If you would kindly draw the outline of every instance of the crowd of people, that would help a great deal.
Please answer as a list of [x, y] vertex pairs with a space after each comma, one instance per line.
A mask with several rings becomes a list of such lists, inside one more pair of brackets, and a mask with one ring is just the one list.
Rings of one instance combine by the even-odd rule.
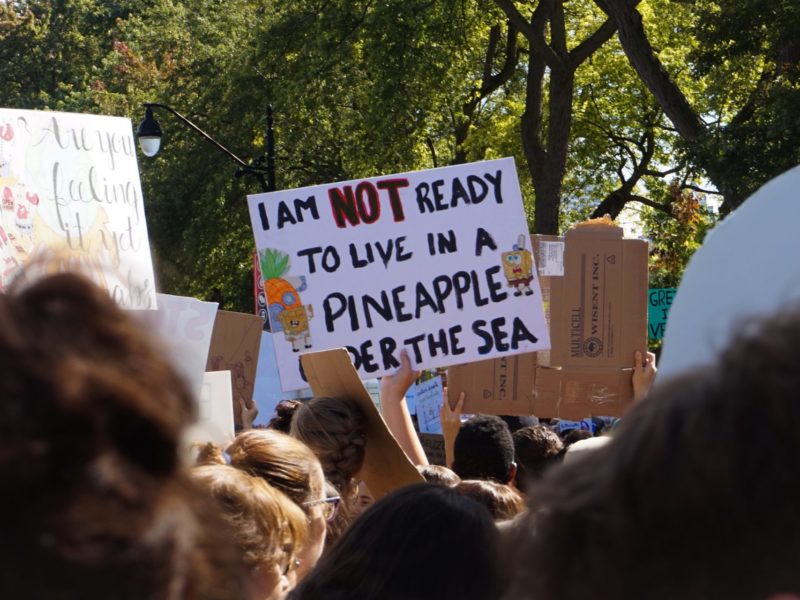
[[462, 420], [463, 397], [443, 399], [442, 412], [446, 465], [428, 464], [403, 396], [416, 377], [405, 354], [399, 371], [381, 381], [381, 405], [386, 425], [424, 481], [376, 498], [360, 475], [369, 449], [366, 417], [355, 401], [322, 397], [282, 403], [266, 428], [243, 431], [224, 446], [200, 441], [190, 453], [183, 436], [196, 411], [189, 389], [158, 346], [106, 293], [79, 275], [64, 273], [16, 283], [0, 300], [0, 593], [7, 598], [235, 599], [493, 599], [580, 600], [701, 599], [800, 600], [800, 514], [795, 505], [800, 476], [792, 461], [800, 456], [800, 367], [795, 362], [795, 341], [800, 338], [800, 310], [796, 308], [747, 326], [720, 354], [716, 364], [652, 385], [656, 370], [652, 354], [634, 356], [633, 385], [638, 401], [620, 421], [596, 420], [593, 432], [554, 421], [481, 415]]

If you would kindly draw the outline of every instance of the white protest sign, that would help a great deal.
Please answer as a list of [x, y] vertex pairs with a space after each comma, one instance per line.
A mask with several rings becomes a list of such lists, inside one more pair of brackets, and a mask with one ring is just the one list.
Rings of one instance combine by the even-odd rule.
[[131, 122], [124, 118], [83, 114], [0, 109], [0, 292], [20, 269], [33, 256], [41, 257], [61, 270], [78, 269], [104, 287], [121, 307], [148, 309], [156, 306], [154, 278]]
[[417, 420], [420, 433], [434, 433], [438, 434], [442, 433], [440, 417], [440, 412], [443, 402], [443, 391], [442, 380], [440, 376], [435, 377], [415, 385], [415, 399]]
[[692, 368], [712, 363], [731, 338], [746, 320], [768, 315], [800, 299], [800, 264], [796, 259], [800, 254], [798, 191], [800, 187], [800, 166], [767, 183], [711, 231], [688, 265], [671, 306], [659, 368], [659, 379]]
[[399, 366], [399, 351], [407, 347], [413, 366], [429, 368], [549, 348], [549, 336], [544, 317], [536, 269], [530, 252], [528, 230], [512, 158], [249, 196], [249, 209], [259, 256], [282, 388], [288, 390], [305, 387], [298, 354], [346, 346], [362, 379], [393, 373]]
[[235, 437], [232, 398], [231, 371], [205, 372], [199, 400], [198, 420], [185, 432], [185, 439], [189, 442], [213, 442], [224, 447]]
[[204, 377], [213, 327], [218, 307], [217, 303], [204, 302], [194, 298], [176, 296], [157, 293], [158, 310], [138, 311], [137, 315], [159, 339], [168, 357], [190, 385], [195, 398], [199, 398]]

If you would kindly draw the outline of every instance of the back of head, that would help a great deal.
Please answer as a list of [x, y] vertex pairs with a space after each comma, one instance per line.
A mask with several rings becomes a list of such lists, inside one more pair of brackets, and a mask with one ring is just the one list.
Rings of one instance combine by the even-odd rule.
[[274, 430], [251, 430], [240, 434], [225, 448], [226, 458], [221, 449], [212, 444], [203, 449], [197, 464], [228, 464], [253, 476], [261, 478], [269, 484], [285, 494], [298, 505], [317, 499], [323, 494], [324, 480], [317, 475], [320, 470], [319, 461], [310, 449], [301, 442], [287, 435]]
[[[520, 531], [520, 566], [515, 580], [513, 597], [567, 600], [590, 597], [600, 599], [737, 598], [759, 600], [781, 593], [800, 594], [800, 514], [796, 507], [796, 492], [800, 487], [800, 472], [791, 466], [792, 457], [800, 456], [800, 403], [796, 397], [800, 381], [795, 348], [800, 332], [800, 314], [780, 315], [732, 342], [715, 366], [657, 384], [647, 399], [633, 408], [607, 445], [550, 474], [536, 492], [536, 535]], [[524, 567], [534, 562], [540, 567], [535, 575]]]
[[472, 418], [462, 425], [455, 439], [453, 470], [461, 479], [486, 479], [502, 483], [509, 483], [513, 476], [514, 466], [514, 447], [511, 434], [503, 420], [494, 415], [479, 415]]
[[524, 503], [520, 494], [513, 488], [507, 485], [485, 480], [463, 480], [455, 486], [456, 491], [475, 500], [488, 509], [495, 521], [504, 521], [514, 518], [524, 510]]
[[[210, 598], [236, 596], [236, 573], [223, 573], [230, 582], [227, 592], [214, 578], [231, 558], [231, 549], [214, 541], [215, 529], [205, 529], [202, 520], [216, 521], [192, 495], [177, 458], [181, 431], [194, 415], [191, 397], [183, 381], [140, 330], [99, 288], [76, 274], [59, 274], [13, 288], [0, 298], [0, 396], [3, 408], [0, 412], [0, 520], [3, 542], [0, 546], [0, 588], [16, 597], [83, 598], [107, 597], [111, 593], [119, 598], [193, 598], [205, 587]], [[203, 553], [209, 546], [215, 554]]]
[[459, 476], [449, 468], [439, 465], [418, 465], [417, 470], [423, 477], [427, 483], [432, 484], [444, 485], [450, 487], [456, 486], [461, 480]]
[[282, 400], [277, 405], [275, 411], [275, 416], [268, 423], [267, 428], [276, 430], [284, 433], [289, 434], [291, 430], [291, 424], [295, 413], [302, 404], [299, 400]]
[[348, 501], [355, 492], [354, 476], [361, 470], [365, 454], [365, 416], [355, 402], [339, 398], [315, 397], [298, 408], [292, 421], [291, 434], [309, 447], [320, 460], [326, 478], [334, 484]]
[[555, 432], [542, 424], [522, 428], [514, 432], [512, 436], [514, 445], [516, 462], [518, 467], [516, 480], [517, 486], [520, 490], [526, 491], [535, 481], [539, 479], [547, 468], [560, 462], [564, 447], [562, 441]]
[[445, 486], [419, 484], [398, 490], [378, 501], [359, 517], [331, 551], [290, 597], [296, 599], [328, 598], [337, 599], [384, 600], [457, 598], [464, 600], [494, 598], [498, 596], [499, 582], [496, 560], [498, 533], [488, 512], [476, 502]]
[[268, 484], [264, 480], [227, 465], [207, 465], [193, 468], [191, 475], [193, 479], [212, 496], [222, 517], [227, 523], [248, 568], [254, 570], [265, 565], [272, 565], [291, 557], [295, 551], [304, 544], [307, 533], [306, 517], [302, 510], [284, 494]]

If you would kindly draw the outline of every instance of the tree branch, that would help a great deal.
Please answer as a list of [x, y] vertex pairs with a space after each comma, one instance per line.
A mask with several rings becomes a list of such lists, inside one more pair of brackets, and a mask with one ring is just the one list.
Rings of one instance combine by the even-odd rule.
[[544, 28], [552, 11], [552, 0], [541, 0], [534, 11], [530, 22], [522, 15], [511, 0], [495, 0], [496, 4], [504, 11], [507, 17], [516, 28], [531, 44], [531, 50], [539, 53], [550, 68], [556, 68], [563, 65], [563, 60], [558, 55], [547, 43], [544, 36]]
[[616, 22], [611, 19], [607, 19], [596, 31], [569, 52], [570, 63], [573, 69], [577, 68], [613, 36], [617, 29]]

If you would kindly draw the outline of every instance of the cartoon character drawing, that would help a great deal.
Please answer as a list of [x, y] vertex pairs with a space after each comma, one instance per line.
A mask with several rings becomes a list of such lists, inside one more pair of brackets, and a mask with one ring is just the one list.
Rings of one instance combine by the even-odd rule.
[[4, 210], [13, 211], [15, 203], [14, 195], [12, 189], [7, 186], [3, 188], [2, 201], [2, 209]]
[[305, 349], [312, 347], [311, 338], [309, 327], [309, 321], [313, 316], [313, 307], [310, 305], [301, 305], [296, 307], [281, 311], [278, 316], [286, 340], [291, 343], [293, 352], [298, 352], [301, 348], [301, 342]]
[[533, 279], [533, 260], [530, 251], [525, 249], [525, 235], [520, 235], [517, 244], [512, 245], [514, 250], [502, 253], [501, 257], [505, 275], [509, 286], [515, 288], [514, 296], [528, 295], [532, 295], [533, 291], [530, 284]]
[[306, 289], [305, 277], [293, 277], [288, 274], [290, 267], [290, 261], [288, 255], [278, 250], [268, 248], [260, 253], [259, 257], [270, 324], [273, 332], [279, 332], [283, 330], [283, 322], [279, 317], [283, 311], [303, 306], [298, 292]]

